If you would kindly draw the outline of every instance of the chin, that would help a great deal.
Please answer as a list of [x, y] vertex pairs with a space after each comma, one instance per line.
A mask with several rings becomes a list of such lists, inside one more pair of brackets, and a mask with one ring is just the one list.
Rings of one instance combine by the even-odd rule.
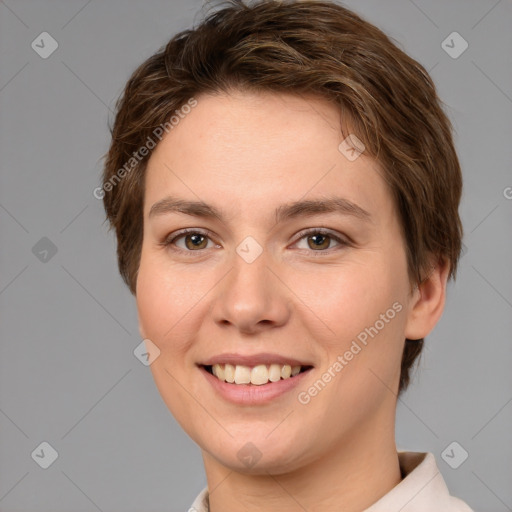
[[[279, 435], [275, 432], [268, 434], [272, 429], [262, 432], [257, 430], [253, 436], [249, 428], [242, 436], [233, 434], [232, 438], [226, 435], [222, 444], [211, 445], [212, 436], [205, 437], [205, 443], [199, 443], [206, 454], [214, 459], [223, 466], [237, 472], [247, 474], [283, 474], [294, 470], [307, 463], [308, 459], [314, 459], [314, 457], [307, 457], [304, 451], [304, 439], [302, 442], [285, 430]], [[276, 427], [280, 422], [276, 422], [272, 428]]]

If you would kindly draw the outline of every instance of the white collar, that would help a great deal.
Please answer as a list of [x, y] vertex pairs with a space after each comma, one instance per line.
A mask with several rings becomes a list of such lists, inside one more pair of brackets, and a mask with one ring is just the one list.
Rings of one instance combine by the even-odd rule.
[[[458, 498], [451, 496], [444, 480], [437, 466], [434, 455], [429, 452], [410, 452], [398, 450], [399, 464], [404, 478], [394, 488], [363, 512], [431, 512], [435, 510], [446, 512], [474, 512], [469, 506]], [[209, 512], [209, 498], [208, 489], [206, 486], [196, 497], [190, 509], [191, 512]]]

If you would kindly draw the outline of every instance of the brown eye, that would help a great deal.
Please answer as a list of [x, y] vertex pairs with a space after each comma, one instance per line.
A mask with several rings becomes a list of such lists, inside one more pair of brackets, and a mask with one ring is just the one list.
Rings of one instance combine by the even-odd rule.
[[[342, 237], [321, 229], [311, 229], [308, 231], [301, 232], [298, 236], [300, 237], [297, 243], [299, 244], [298, 248], [308, 250], [306, 251], [321, 253], [331, 253], [330, 248], [335, 249], [332, 244], [340, 246], [337, 248], [340, 249], [349, 244]], [[304, 240], [307, 240], [307, 247], [300, 247], [300, 243]]]
[[200, 252], [200, 251], [208, 248], [208, 242], [212, 241], [209, 233], [190, 229], [188, 230], [184, 230], [169, 236], [159, 244], [163, 246], [184, 253]]
[[325, 234], [317, 234], [308, 236], [308, 244], [311, 249], [316, 250], [321, 249], [325, 249], [329, 248], [330, 242], [330, 236]]
[[195, 234], [188, 234], [184, 236], [185, 242], [186, 247], [191, 250], [199, 249], [203, 249], [206, 247], [208, 238], [205, 236], [197, 233]]

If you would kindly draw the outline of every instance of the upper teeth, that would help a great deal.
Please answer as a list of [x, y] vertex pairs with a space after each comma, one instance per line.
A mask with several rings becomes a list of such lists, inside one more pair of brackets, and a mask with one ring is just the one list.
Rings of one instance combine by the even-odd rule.
[[265, 365], [262, 364], [252, 367], [240, 365], [222, 364], [214, 364], [212, 367], [212, 372], [218, 379], [229, 383], [242, 384], [249, 384], [260, 385], [268, 383], [268, 381], [274, 382], [278, 381], [282, 378], [287, 379], [298, 374], [301, 369], [300, 365], [296, 366], [275, 364]]

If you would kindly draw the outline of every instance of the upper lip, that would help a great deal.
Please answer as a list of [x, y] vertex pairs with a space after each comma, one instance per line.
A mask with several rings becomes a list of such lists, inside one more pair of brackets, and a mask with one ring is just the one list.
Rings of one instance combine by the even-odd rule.
[[234, 353], [225, 353], [214, 356], [199, 364], [205, 366], [210, 366], [216, 364], [223, 364], [242, 365], [251, 367], [263, 364], [288, 364], [292, 366], [312, 366], [310, 363], [298, 360], [294, 358], [277, 354], [269, 353], [261, 353], [250, 355], [245, 355]]

